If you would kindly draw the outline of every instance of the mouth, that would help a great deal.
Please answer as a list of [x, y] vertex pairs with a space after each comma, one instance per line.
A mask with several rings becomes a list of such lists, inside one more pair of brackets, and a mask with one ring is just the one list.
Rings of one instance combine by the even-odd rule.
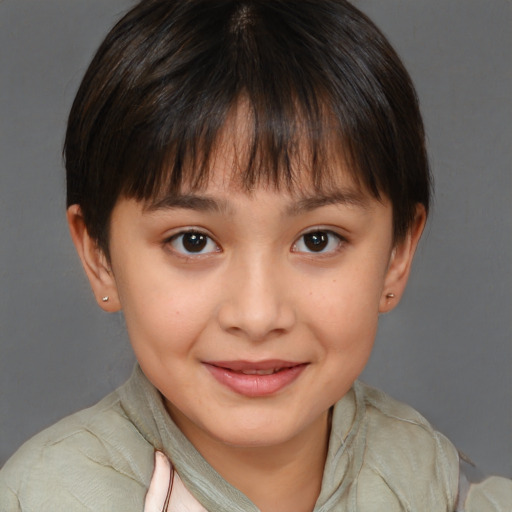
[[242, 370], [235, 373], [241, 373], [245, 375], [271, 375], [278, 372], [283, 370], [283, 368], [273, 368], [275, 369], [263, 370], [256, 370], [254, 369]]
[[258, 362], [244, 361], [213, 361], [203, 363], [213, 376], [218, 382], [232, 391], [238, 394], [250, 397], [261, 397], [271, 395], [277, 393], [294, 382], [307, 367], [307, 363], [301, 363], [278, 360], [267, 360]]

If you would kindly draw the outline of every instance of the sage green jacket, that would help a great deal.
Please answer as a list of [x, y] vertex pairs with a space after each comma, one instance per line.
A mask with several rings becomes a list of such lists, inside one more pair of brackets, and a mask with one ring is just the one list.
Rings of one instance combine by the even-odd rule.
[[[160, 395], [137, 366], [132, 376], [123, 386], [92, 407], [64, 419], [25, 443], [0, 471], [0, 512], [142, 511], [146, 491], [152, 475], [155, 448], [165, 452], [171, 459], [182, 480], [199, 502], [210, 512], [258, 512], [257, 507], [244, 495], [225, 481], [200, 455], [171, 420], [164, 407]], [[458, 506], [459, 464], [457, 451], [446, 438], [434, 430], [416, 411], [357, 381], [351, 390], [334, 408], [332, 429], [322, 488], [314, 512], [419, 512], [453, 512], [460, 509], [469, 512], [512, 512], [512, 481], [494, 477], [478, 485], [465, 485]]]

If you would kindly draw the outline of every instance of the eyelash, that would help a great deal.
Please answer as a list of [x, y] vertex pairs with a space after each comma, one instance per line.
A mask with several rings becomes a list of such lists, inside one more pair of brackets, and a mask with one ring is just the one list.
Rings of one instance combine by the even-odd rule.
[[[190, 229], [175, 234], [165, 240], [163, 244], [171, 246], [172, 250], [180, 256], [188, 259], [201, 257], [205, 257], [211, 254], [223, 252], [216, 242], [207, 234], [199, 230]], [[291, 252], [307, 254], [329, 255], [338, 252], [346, 241], [344, 237], [330, 230], [317, 228], [301, 235], [292, 245]], [[187, 236], [191, 237], [188, 242], [196, 245], [197, 251], [190, 250], [185, 247], [186, 240], [183, 238]], [[306, 237], [311, 237], [309, 241], [320, 250], [314, 250], [305, 240]], [[298, 248], [300, 244], [304, 244], [305, 248]], [[204, 253], [204, 249], [210, 249]], [[335, 243], [335, 247], [331, 246]]]
[[[164, 241], [164, 245], [170, 245], [175, 253], [185, 258], [205, 257], [210, 254], [221, 252], [220, 248], [212, 238], [207, 234], [201, 231], [192, 229], [190, 230], [182, 231], [171, 236]], [[201, 249], [198, 251], [189, 250], [183, 245], [187, 242], [183, 238], [187, 236], [191, 238], [187, 241], [196, 245], [196, 248]], [[208, 252], [203, 252], [205, 248], [209, 248]], [[178, 243], [182, 247], [176, 247]], [[201, 246], [202, 242], [205, 244]]]
[[[329, 255], [338, 252], [346, 241], [346, 239], [340, 235], [328, 229], [319, 229], [317, 228], [301, 235], [292, 247], [292, 252], [297, 252], [307, 254]], [[310, 241], [317, 246], [321, 250], [312, 250], [311, 247], [307, 247], [307, 243], [304, 238], [309, 236], [313, 238]], [[306, 246], [306, 250], [298, 250], [297, 248], [300, 243], [302, 243]], [[331, 247], [333, 243], [336, 243], [335, 247]], [[322, 247], [323, 243], [327, 244]], [[329, 248], [329, 250], [325, 250], [325, 248]]]

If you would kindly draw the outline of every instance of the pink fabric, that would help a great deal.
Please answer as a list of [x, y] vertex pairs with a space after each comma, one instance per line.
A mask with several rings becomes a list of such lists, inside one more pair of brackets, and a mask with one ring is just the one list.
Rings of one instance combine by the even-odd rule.
[[170, 462], [164, 454], [160, 452], [155, 452], [155, 467], [149, 490], [146, 496], [144, 512], [208, 512], [192, 495], [185, 486], [179, 476], [174, 470]]

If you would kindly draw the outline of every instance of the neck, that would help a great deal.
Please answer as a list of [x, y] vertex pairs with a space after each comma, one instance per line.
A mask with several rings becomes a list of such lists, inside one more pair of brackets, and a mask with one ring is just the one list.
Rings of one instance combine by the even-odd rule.
[[228, 482], [243, 493], [263, 512], [312, 512], [320, 491], [327, 452], [330, 427], [330, 416], [328, 410], [322, 416], [295, 437], [277, 446], [253, 447], [242, 447], [232, 446], [212, 439], [203, 432], [194, 432], [194, 446], [214, 469]]

